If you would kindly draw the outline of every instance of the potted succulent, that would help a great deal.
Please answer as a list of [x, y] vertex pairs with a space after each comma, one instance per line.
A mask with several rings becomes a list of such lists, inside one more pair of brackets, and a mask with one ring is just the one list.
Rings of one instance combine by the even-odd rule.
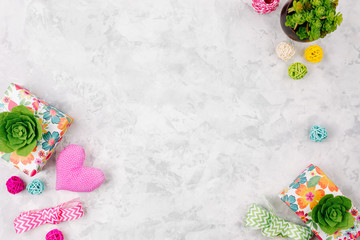
[[305, 42], [313, 41], [324, 37], [328, 34], [336, 30], [338, 26], [342, 23], [343, 18], [341, 13], [335, 11], [338, 4], [338, 0], [290, 0], [282, 9], [280, 20], [282, 28], [287, 35], [292, 39], [296, 41]]

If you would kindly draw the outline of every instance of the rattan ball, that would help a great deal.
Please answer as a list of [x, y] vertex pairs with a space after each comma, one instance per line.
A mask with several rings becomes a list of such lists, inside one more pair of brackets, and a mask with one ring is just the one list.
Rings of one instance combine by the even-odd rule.
[[15, 195], [16, 194], [22, 191], [25, 187], [23, 180], [16, 176], [13, 176], [7, 180], [6, 184], [8, 192]]
[[288, 73], [291, 78], [295, 80], [298, 80], [304, 78], [307, 73], [307, 67], [303, 64], [298, 62], [293, 64], [288, 68]]
[[39, 195], [44, 191], [45, 185], [42, 181], [38, 179], [34, 179], [31, 183], [27, 185], [27, 188], [26, 188], [29, 193], [33, 195]]
[[317, 125], [316, 125], [312, 127], [310, 131], [310, 135], [309, 137], [312, 141], [317, 142], [322, 142], [323, 140], [327, 138], [327, 133], [326, 129]]
[[285, 42], [282, 42], [278, 44], [276, 48], [276, 52], [279, 58], [280, 58], [284, 61], [287, 61], [293, 57], [296, 51], [295, 50], [294, 46], [289, 43]]
[[46, 234], [46, 240], [63, 240], [64, 238], [62, 232], [57, 229], [54, 229], [52, 230]]
[[323, 51], [321, 47], [317, 45], [314, 45], [307, 48], [306, 47], [305, 54], [305, 59], [310, 62], [313, 63], [317, 63], [321, 61], [323, 57]]

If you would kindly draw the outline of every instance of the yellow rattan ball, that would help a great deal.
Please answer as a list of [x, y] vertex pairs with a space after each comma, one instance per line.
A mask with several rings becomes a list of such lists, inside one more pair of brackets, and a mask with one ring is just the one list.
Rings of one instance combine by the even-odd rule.
[[313, 63], [317, 63], [321, 61], [323, 57], [323, 51], [321, 47], [317, 45], [314, 45], [307, 48], [306, 47], [305, 54], [305, 59], [310, 62]]

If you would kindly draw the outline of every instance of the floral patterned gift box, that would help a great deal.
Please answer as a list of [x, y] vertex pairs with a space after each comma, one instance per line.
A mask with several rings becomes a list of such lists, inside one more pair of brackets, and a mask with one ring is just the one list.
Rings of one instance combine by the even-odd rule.
[[0, 100], [0, 112], [10, 112], [15, 107], [19, 105], [23, 105], [32, 111], [34, 115], [40, 122], [42, 126], [42, 138], [38, 141], [36, 146], [32, 152], [25, 157], [17, 155], [15, 151], [11, 153], [6, 153], [0, 152], [0, 157], [4, 160], [31, 177], [38, 173], [44, 166], [54, 151], [57, 144], [61, 141], [63, 136], [74, 120], [69, 116], [47, 103], [41, 100], [28, 90], [12, 83], [5, 92], [5, 96]]
[[358, 210], [350, 200], [344, 196], [342, 192], [338, 188], [322, 171], [318, 166], [310, 165], [280, 194], [281, 200], [286, 204], [300, 217], [302, 221], [310, 227], [320, 240], [344, 240], [355, 239], [360, 236], [360, 214]]

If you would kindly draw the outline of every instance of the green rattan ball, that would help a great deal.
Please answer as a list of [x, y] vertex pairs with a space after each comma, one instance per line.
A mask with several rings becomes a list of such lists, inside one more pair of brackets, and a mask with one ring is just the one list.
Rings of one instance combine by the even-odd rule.
[[307, 73], [307, 68], [304, 64], [297, 62], [293, 64], [288, 68], [288, 73], [289, 75], [292, 79], [297, 80], [302, 79]]

